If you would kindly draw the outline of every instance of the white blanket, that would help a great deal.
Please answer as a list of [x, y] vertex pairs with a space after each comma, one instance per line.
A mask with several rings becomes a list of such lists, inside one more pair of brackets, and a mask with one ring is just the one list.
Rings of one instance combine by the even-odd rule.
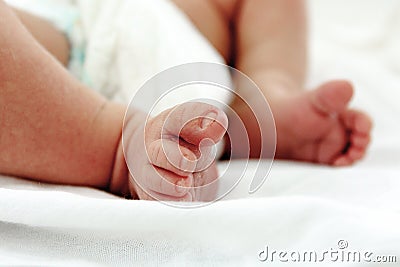
[[[396, 256], [400, 262], [400, 170], [399, 166], [400, 152], [399, 132], [400, 98], [400, 3], [395, 0], [345, 0], [320, 1], [314, 0], [310, 2], [311, 20], [311, 64], [310, 87], [330, 78], [348, 78], [354, 81], [357, 90], [354, 105], [368, 111], [375, 122], [372, 145], [365, 160], [352, 167], [339, 169], [291, 162], [276, 161], [267, 182], [255, 195], [247, 194], [250, 181], [248, 176], [244, 177], [241, 183], [227, 198], [204, 208], [187, 210], [174, 208], [155, 202], [122, 200], [100, 191], [90, 189], [48, 185], [4, 177], [0, 181], [0, 265], [78, 265], [97, 266], [110, 265], [127, 266], [184, 265], [190, 262], [190, 266], [224, 265], [228, 266], [279, 265], [310, 266], [306, 263], [293, 263], [293, 259], [286, 255], [287, 263], [280, 262], [277, 253], [271, 265], [271, 254], [265, 262], [260, 261], [267, 253], [260, 253], [265, 249], [292, 252], [316, 251], [321, 259], [324, 251], [362, 252], [361, 263], [342, 262], [340, 256], [334, 266], [364, 266], [363, 257], [365, 252], [371, 252], [370, 261], [377, 260], [376, 256]], [[325, 254], [325, 260], [320, 266], [328, 265], [335, 259]], [[374, 263], [369, 266], [396, 266], [395, 263], [380, 264]], [[251, 163], [250, 170], [256, 167]]]

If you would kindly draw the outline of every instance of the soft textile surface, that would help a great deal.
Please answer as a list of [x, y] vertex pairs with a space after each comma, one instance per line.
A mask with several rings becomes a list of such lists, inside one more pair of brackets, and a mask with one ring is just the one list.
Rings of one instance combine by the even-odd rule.
[[[271, 257], [262, 264], [258, 259], [259, 252], [268, 246], [270, 250], [282, 250], [290, 252], [315, 251], [320, 253], [338, 250], [338, 240], [348, 241], [347, 251], [373, 252], [372, 257], [394, 255], [400, 261], [400, 174], [399, 107], [400, 63], [400, 3], [395, 0], [378, 1], [345, 0], [325, 1], [314, 0], [310, 2], [311, 20], [311, 72], [309, 85], [313, 86], [324, 80], [341, 77], [353, 80], [357, 90], [354, 106], [368, 110], [375, 122], [372, 146], [366, 159], [353, 167], [339, 169], [291, 162], [275, 162], [268, 180], [256, 194], [248, 195], [249, 177], [245, 177], [236, 189], [224, 200], [203, 208], [190, 210], [172, 208], [156, 202], [126, 201], [92, 189], [47, 185], [4, 177], [0, 181], [0, 264], [71, 265], [99, 266], [104, 265], [182, 265], [190, 261], [193, 266], [223, 265], [236, 266], [270, 264]], [[333, 266], [361, 266], [366, 263], [344, 263], [339, 261]], [[369, 266], [396, 266], [396, 264], [371, 264]], [[279, 261], [276, 255], [272, 266], [277, 266]], [[332, 263], [329, 257], [321, 265]], [[298, 267], [310, 264], [296, 263]], [[292, 262], [287, 263], [279, 263], [284, 267]], [[249, 169], [256, 167], [252, 162]]]

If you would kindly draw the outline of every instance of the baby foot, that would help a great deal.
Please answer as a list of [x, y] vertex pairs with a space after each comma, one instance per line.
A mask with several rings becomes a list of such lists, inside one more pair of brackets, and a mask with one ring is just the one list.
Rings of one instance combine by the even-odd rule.
[[314, 91], [305, 92], [295, 95], [283, 98], [278, 101], [271, 104], [276, 123], [277, 131], [277, 148], [276, 155], [278, 158], [291, 159], [341, 166], [350, 165], [363, 157], [370, 141], [370, 133], [372, 124], [370, 119], [364, 112], [349, 109], [348, 105], [353, 93], [353, 89], [351, 84], [345, 81], [333, 81], [322, 85]]
[[228, 125], [228, 120], [224, 112], [213, 106], [203, 103], [189, 102], [165, 111], [155, 117], [150, 119], [143, 128], [132, 131], [132, 135], [124, 131], [124, 139], [128, 138], [128, 143], [124, 145], [128, 165], [134, 176], [130, 178], [130, 188], [132, 195], [144, 200], [183, 201], [211, 201], [216, 193], [216, 183], [204, 188], [200, 187], [215, 181], [218, 177], [217, 168], [215, 162], [214, 144], [218, 143], [224, 135]]

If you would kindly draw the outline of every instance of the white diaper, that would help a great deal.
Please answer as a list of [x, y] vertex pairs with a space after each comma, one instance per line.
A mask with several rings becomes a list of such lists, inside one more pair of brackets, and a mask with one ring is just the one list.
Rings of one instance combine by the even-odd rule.
[[[145, 81], [161, 71], [174, 66], [191, 62], [207, 62], [224, 63], [223, 59], [210, 43], [199, 32], [186, 16], [172, 3], [166, 0], [147, 1], [137, 0], [111, 0], [107, 1], [87, 0], [79, 1], [85, 31], [90, 32], [84, 69], [90, 80], [91, 85], [110, 98], [117, 101], [125, 102], [130, 99], [133, 93], [142, 86]], [[190, 90], [177, 94], [171, 93], [157, 106], [159, 111], [183, 102], [199, 98], [214, 98], [221, 101], [228, 101], [220, 92], [215, 91], [214, 95], [199, 88], [191, 87]], [[146, 93], [147, 97], [143, 101], [155, 101], [159, 89], [155, 88]], [[98, 6], [97, 10], [92, 8]]]

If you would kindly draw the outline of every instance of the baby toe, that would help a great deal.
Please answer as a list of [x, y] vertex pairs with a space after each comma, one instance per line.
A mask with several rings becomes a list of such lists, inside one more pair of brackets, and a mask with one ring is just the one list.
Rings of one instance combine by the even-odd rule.
[[171, 134], [180, 138], [193, 145], [199, 145], [203, 139], [209, 139], [216, 143], [220, 141], [224, 135], [228, 126], [228, 120], [226, 114], [221, 110], [214, 106], [208, 104], [196, 102], [189, 102], [177, 106], [163, 115], [165, 118], [165, 122], [163, 126], [163, 133], [169, 135]]
[[346, 166], [348, 166], [352, 164], [354, 162], [351, 159], [346, 156], [342, 156], [340, 157], [334, 161], [333, 166], [341, 167]]
[[[135, 180], [136, 184], [145, 192], [153, 198], [158, 200], [173, 199], [177, 200], [181, 198], [185, 198], [189, 192], [193, 184], [193, 175], [189, 174], [187, 177], [183, 177], [176, 174], [167, 170], [148, 164], [143, 167], [142, 175], [140, 180]], [[160, 195], [162, 198], [160, 199]]]
[[150, 163], [158, 167], [172, 172], [180, 176], [186, 177], [195, 170], [196, 166], [196, 157], [194, 153], [189, 149], [183, 146], [180, 146], [177, 141], [173, 141], [165, 138], [163, 139], [159, 139], [155, 141], [150, 144], [147, 150]]
[[331, 115], [341, 113], [347, 106], [353, 95], [353, 87], [348, 81], [340, 80], [332, 81], [324, 84], [315, 90], [310, 92], [312, 103], [315, 108], [320, 112], [327, 115]]
[[342, 119], [347, 129], [355, 133], [367, 135], [369, 134], [372, 128], [372, 121], [370, 117], [361, 111], [349, 109], [350, 110], [348, 110], [342, 114]]
[[355, 147], [360, 149], [364, 149], [369, 145], [370, 141], [371, 140], [370, 135], [366, 135], [354, 134], [351, 137], [351, 145]]

